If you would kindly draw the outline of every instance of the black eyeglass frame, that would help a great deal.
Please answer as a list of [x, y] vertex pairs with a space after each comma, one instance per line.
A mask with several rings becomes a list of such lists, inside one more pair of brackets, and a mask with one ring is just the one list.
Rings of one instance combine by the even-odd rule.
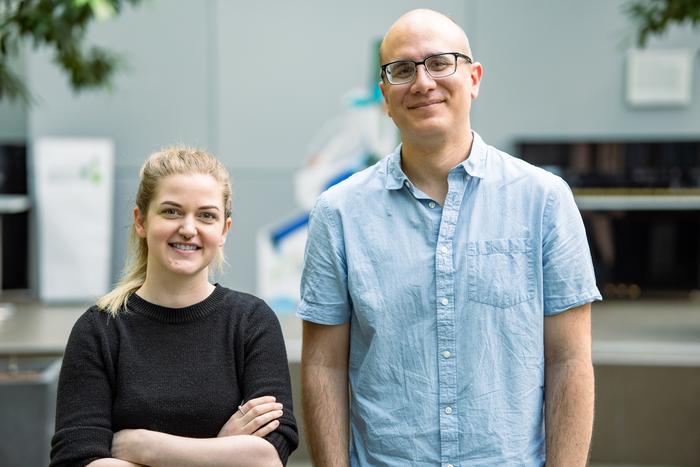
[[[380, 66], [381, 70], [381, 78], [386, 80], [388, 84], [395, 85], [401, 85], [414, 82], [418, 65], [423, 65], [429, 75], [433, 78], [438, 79], [453, 75], [456, 71], [457, 66], [457, 62], [460, 57], [466, 60], [468, 64], [473, 64], [473, 59], [470, 57], [464, 54], [456, 52], [444, 52], [442, 53], [432, 54], [421, 61], [401, 60], [390, 62]], [[432, 75], [425, 65], [425, 62], [435, 57], [444, 55], [453, 55], [455, 58], [455, 67], [453, 72], [447, 75], [436, 77]], [[412, 80], [401, 83], [391, 83], [386, 72], [386, 67], [398, 63], [413, 63], [415, 66], [414, 76]]]

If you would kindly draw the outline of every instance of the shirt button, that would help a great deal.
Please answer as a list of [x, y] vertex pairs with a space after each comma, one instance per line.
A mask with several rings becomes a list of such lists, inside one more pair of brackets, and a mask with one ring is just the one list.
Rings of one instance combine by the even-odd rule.
[[444, 467], [454, 467], [453, 464], [449, 464], [449, 463]]
[[449, 304], [449, 300], [447, 298], [443, 298], [441, 301], [441, 304], [446, 306], [447, 305]]
[[435, 208], [436, 204], [435, 202], [431, 201], [428, 204], [429, 208]]
[[446, 359], [449, 359], [451, 356], [451, 352], [446, 350], [442, 352], [442, 356]]
[[448, 249], [446, 246], [442, 246], [441, 245], [440, 250], [442, 253], [447, 253]]
[[449, 406], [445, 408], [445, 413], [449, 415], [453, 413], [453, 409]]

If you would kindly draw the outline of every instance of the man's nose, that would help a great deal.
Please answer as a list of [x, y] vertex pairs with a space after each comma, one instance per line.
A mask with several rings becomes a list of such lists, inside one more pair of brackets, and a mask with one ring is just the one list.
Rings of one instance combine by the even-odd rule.
[[427, 71], [424, 64], [420, 64], [416, 66], [416, 75], [413, 83], [412, 84], [412, 90], [415, 92], [424, 92], [434, 88], [436, 83], [434, 79]]

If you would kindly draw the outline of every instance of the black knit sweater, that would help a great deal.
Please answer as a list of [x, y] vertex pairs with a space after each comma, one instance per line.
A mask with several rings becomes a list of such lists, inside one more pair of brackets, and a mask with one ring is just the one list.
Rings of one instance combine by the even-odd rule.
[[58, 385], [56, 431], [52, 441], [51, 466], [83, 466], [98, 458], [109, 457], [113, 433], [126, 428], [142, 428], [180, 436], [201, 438], [214, 437], [242, 402], [265, 395], [272, 395], [285, 406], [279, 427], [265, 438], [276, 448], [283, 463], [299, 443], [296, 424], [292, 411], [291, 386], [282, 332], [276, 316], [263, 301], [250, 295], [230, 290], [217, 285], [213, 293], [202, 302], [184, 308], [174, 309], [154, 305], [135, 295], [129, 299], [127, 310], [114, 319], [93, 305], [74, 325], [66, 348]]

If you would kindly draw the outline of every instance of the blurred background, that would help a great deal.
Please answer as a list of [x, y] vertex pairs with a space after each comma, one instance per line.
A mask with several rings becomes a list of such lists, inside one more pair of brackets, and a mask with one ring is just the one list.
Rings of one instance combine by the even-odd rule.
[[[61, 354], [72, 325], [85, 308], [116, 281], [124, 264], [139, 167], [150, 153], [175, 142], [202, 147], [216, 154], [232, 173], [234, 186], [233, 227], [226, 244], [227, 268], [218, 279], [223, 285], [264, 296], [278, 313], [285, 332], [298, 409], [301, 324], [294, 316], [307, 213], [320, 191], [388, 153], [399, 140], [377, 94], [377, 45], [387, 28], [403, 13], [416, 7], [431, 7], [451, 16], [469, 34], [474, 56], [485, 68], [480, 95], [472, 109], [472, 126], [490, 144], [560, 174], [572, 186], [586, 225], [599, 286], [606, 300], [593, 308], [597, 403], [591, 465], [700, 466], [700, 86], [698, 58], [700, 27], [674, 19], [684, 8], [700, 22], [700, 1], [557, 0], [460, 0], [423, 2], [408, 0], [336, 2], [320, 1], [145, 0], [141, 1], [78, 0], [43, 3], [89, 5], [93, 18], [85, 27], [85, 47], [101, 46], [116, 54], [119, 65], [104, 85], [75, 90], [70, 80], [101, 84], [100, 68], [81, 72], [69, 55], [56, 56], [55, 47], [28, 34], [11, 48], [7, 24], [0, 32], [0, 211], [1, 305], [0, 310], [0, 466], [46, 465], [53, 424], [55, 385]], [[49, 7], [23, 23], [34, 30], [57, 23]], [[629, 12], [636, 5], [660, 10], [643, 23]], [[0, 18], [7, 18], [17, 5], [42, 3], [1, 0]], [[25, 98], [12, 98], [12, 75], [26, 88]], [[296, 465], [309, 465], [303, 445], [291, 460]], [[638, 41], [646, 23], [663, 30]], [[72, 75], [56, 64], [66, 63]]]

